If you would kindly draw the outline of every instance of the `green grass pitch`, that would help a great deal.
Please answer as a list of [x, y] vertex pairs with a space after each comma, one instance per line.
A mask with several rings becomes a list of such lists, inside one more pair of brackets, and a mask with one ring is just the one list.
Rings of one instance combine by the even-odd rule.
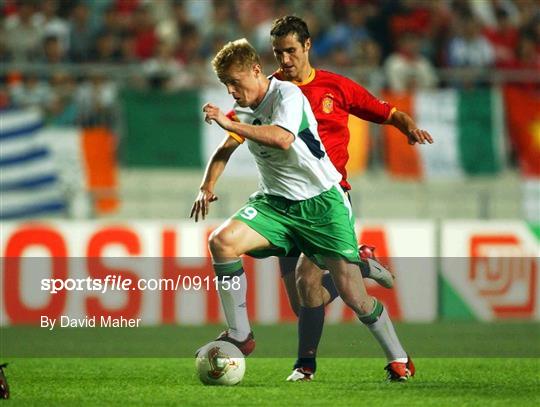
[[404, 343], [414, 356], [418, 376], [406, 383], [387, 383], [384, 379], [384, 360], [373, 341], [361, 326], [353, 324], [326, 327], [321, 346], [318, 371], [312, 383], [288, 383], [284, 380], [294, 362], [295, 325], [256, 326], [257, 350], [253, 357], [248, 357], [246, 376], [239, 385], [232, 387], [203, 386], [195, 376], [192, 351], [215, 335], [220, 327], [166, 327], [130, 329], [59, 329], [54, 334], [38, 328], [20, 327], [3, 328], [0, 332], [2, 360], [10, 362], [7, 371], [14, 405], [94, 405], [117, 404], [182, 405], [351, 405], [380, 406], [425, 405], [480, 406], [488, 405], [513, 406], [539, 405], [540, 399], [540, 334], [538, 325], [525, 323], [486, 324], [468, 323], [439, 323], [426, 325], [401, 324], [397, 327]]

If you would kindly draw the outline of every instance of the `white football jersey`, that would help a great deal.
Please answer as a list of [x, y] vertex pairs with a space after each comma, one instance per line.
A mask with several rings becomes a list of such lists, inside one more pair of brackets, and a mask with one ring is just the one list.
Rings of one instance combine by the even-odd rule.
[[[291, 200], [304, 200], [318, 195], [328, 190], [333, 186], [339, 184], [342, 177], [330, 160], [321, 141], [317, 131], [317, 122], [312, 112], [309, 102], [297, 86], [289, 82], [281, 81], [272, 77], [265, 97], [255, 110], [241, 107], [236, 104], [233, 109], [237, 119], [244, 123], [256, 125], [277, 125], [292, 133], [295, 138], [288, 151], [262, 145], [248, 139], [248, 148], [254, 157], [260, 173], [260, 190], [266, 194], [281, 196]], [[239, 139], [238, 135], [233, 135], [234, 139]]]

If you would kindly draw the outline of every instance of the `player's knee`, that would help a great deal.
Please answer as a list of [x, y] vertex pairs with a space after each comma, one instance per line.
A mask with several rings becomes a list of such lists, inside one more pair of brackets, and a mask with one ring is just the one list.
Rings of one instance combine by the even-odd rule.
[[342, 294], [341, 297], [345, 304], [352, 309], [359, 315], [366, 315], [372, 312], [373, 308], [373, 298], [369, 296], [362, 298], [358, 296], [351, 293], [352, 294]]
[[321, 300], [322, 295], [321, 286], [321, 282], [319, 276], [311, 274], [301, 274], [296, 277], [296, 286], [301, 298], [301, 301], [304, 306], [317, 306]]
[[234, 250], [234, 244], [233, 240], [230, 235], [227, 231], [222, 229], [223, 230], [214, 230], [210, 235], [208, 241], [210, 252], [213, 254], [211, 255], [220, 257], [224, 255], [224, 253], [229, 254]]
[[312, 284], [312, 280], [311, 282], [309, 276], [303, 275], [297, 275], [296, 278], [296, 287], [299, 293], [304, 293], [310, 290], [310, 284]]

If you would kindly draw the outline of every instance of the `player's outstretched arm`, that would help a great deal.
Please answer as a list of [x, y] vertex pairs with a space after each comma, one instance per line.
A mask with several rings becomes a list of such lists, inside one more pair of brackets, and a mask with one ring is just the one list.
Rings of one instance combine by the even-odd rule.
[[429, 132], [425, 130], [419, 129], [414, 121], [410, 116], [403, 112], [396, 109], [384, 123], [392, 125], [401, 131], [408, 139], [408, 143], [412, 145], [416, 143], [422, 144], [426, 143], [433, 144], [433, 139]]
[[288, 150], [294, 139], [294, 137], [292, 133], [277, 125], [251, 125], [243, 123], [231, 121], [231, 125], [229, 130], [243, 137], [254, 141], [262, 145], [282, 150]]
[[219, 198], [213, 192], [217, 181], [223, 172], [229, 159], [232, 154], [240, 144], [240, 143], [231, 137], [227, 136], [214, 152], [207, 165], [205, 171], [198, 195], [192, 207], [190, 217], [195, 219], [196, 223], [199, 219], [199, 214], [204, 220], [209, 211], [209, 204], [217, 200]]
[[210, 124], [214, 121], [225, 130], [235, 133], [244, 138], [252, 140], [262, 145], [274, 148], [286, 150], [290, 147], [291, 143], [295, 140], [292, 133], [277, 125], [252, 125], [234, 121], [230, 119], [214, 105], [208, 103], [202, 108], [205, 115], [205, 121]]

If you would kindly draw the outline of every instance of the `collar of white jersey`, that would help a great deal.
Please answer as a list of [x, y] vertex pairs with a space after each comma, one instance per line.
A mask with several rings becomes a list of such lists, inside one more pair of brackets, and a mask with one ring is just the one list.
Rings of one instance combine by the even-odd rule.
[[276, 79], [271, 75], [266, 78], [268, 78], [270, 82], [267, 90], [263, 98], [259, 104], [254, 110], [253, 108], [253, 112], [255, 112], [264, 105], [269, 98], [269, 96], [273, 90], [273, 89], [276, 85]]

